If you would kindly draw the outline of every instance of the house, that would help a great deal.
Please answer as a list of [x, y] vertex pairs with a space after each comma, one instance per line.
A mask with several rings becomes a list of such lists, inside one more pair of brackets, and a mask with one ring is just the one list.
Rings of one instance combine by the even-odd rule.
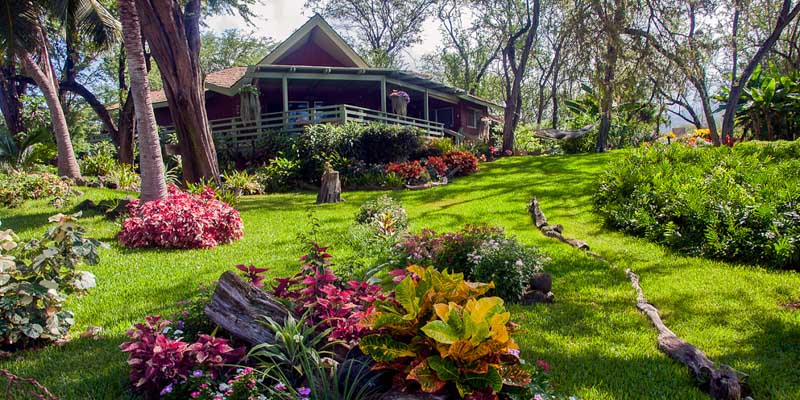
[[[447, 86], [419, 73], [401, 70], [370, 67], [321, 16], [315, 15], [257, 64], [245, 67], [234, 67], [209, 74], [205, 80], [207, 113], [215, 140], [219, 147], [252, 146], [260, 134], [274, 131], [301, 132], [304, 126], [312, 123], [375, 122], [412, 126], [422, 129], [431, 137], [449, 136], [458, 140], [488, 138], [490, 109], [499, 105], [467, 93], [463, 90]], [[172, 123], [164, 92], [152, 92], [151, 96], [158, 124], [169, 132]], [[396, 110], [390, 97], [393, 91], [403, 91], [411, 98], [405, 110]]]

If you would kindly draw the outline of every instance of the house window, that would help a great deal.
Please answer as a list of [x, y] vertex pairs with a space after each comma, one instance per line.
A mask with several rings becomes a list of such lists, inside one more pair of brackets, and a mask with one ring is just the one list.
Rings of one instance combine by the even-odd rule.
[[450, 128], [454, 127], [454, 122], [453, 107], [437, 109], [434, 112], [434, 117], [436, 122], [442, 123], [445, 127]]
[[480, 117], [480, 111], [473, 109], [468, 109], [467, 114], [468, 112], [467, 119], [467, 126], [470, 128], [477, 128], [478, 126], [479, 121]]

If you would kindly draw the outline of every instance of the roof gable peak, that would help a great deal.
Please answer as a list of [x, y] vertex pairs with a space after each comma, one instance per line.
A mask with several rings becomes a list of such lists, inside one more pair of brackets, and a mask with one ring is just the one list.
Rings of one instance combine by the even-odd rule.
[[[299, 28], [258, 63], [258, 65], [301, 65], [298, 60], [307, 60], [311, 55], [319, 55], [319, 48], [329, 56], [319, 60], [305, 62], [310, 65], [321, 64], [315, 66], [348, 67], [366, 68], [370, 66], [355, 51], [331, 26], [321, 15], [316, 14]], [[303, 52], [303, 48], [307, 46], [316, 46], [312, 52]]]

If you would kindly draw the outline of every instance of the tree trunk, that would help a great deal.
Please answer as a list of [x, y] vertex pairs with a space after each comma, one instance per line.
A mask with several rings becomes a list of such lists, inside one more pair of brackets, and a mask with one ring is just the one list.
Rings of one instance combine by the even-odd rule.
[[143, 49], [141, 45], [141, 31], [133, 0], [117, 0], [123, 29], [124, 43], [131, 84], [131, 95], [135, 104], [136, 124], [138, 135], [140, 154], [139, 162], [141, 178], [141, 187], [140, 196], [143, 201], [159, 200], [167, 195], [163, 162], [154, 113], [149, 95], [149, 84], [147, 78], [147, 68]]
[[606, 149], [611, 126], [613, 99], [613, 94], [615, 87], [615, 71], [618, 55], [618, 50], [615, 44], [610, 40], [607, 46], [603, 67], [604, 73], [601, 89], [601, 93], [600, 106], [601, 116], [596, 147], [596, 152], [604, 152]]
[[707, 88], [704, 80], [696, 79], [691, 79], [691, 82], [695, 87], [700, 97], [703, 110], [707, 125], [710, 131], [711, 140], [715, 146], [719, 146], [721, 143], [719, 134], [717, 128], [716, 122], [710, 102], [710, 98], [708, 94]]
[[556, 49], [554, 57], [554, 67], [552, 84], [551, 88], [552, 108], [552, 114], [551, 118], [552, 122], [551, 127], [554, 129], [558, 129], [558, 93], [559, 75], [561, 67], [561, 44]]
[[21, 62], [26, 73], [34, 80], [41, 91], [49, 109], [57, 146], [58, 158], [58, 175], [80, 180], [81, 176], [79, 167], [74, 153], [64, 112], [59, 97], [51, 65], [45, 49], [40, 56], [41, 65], [45, 66], [41, 69], [34, 59], [32, 54], [26, 50], [21, 50], [19, 56]]
[[736, 84], [731, 87], [728, 100], [723, 117], [722, 137], [733, 137], [735, 113], [742, 90], [752, 74], [763, 58], [774, 46], [785, 28], [800, 12], [800, 3], [796, 4], [790, 11], [792, 0], [783, 0], [781, 10], [777, 20], [776, 25], [769, 37], [761, 45], [755, 54], [744, 68]]
[[134, 152], [133, 143], [135, 135], [136, 124], [135, 115], [135, 107], [130, 88], [127, 92], [126, 100], [121, 106], [119, 113], [119, 118], [118, 133], [115, 139], [117, 146], [119, 163], [134, 164]]
[[199, 22], [201, 8], [199, 0], [192, 0], [187, 3], [185, 11], [181, 10], [179, 2], [175, 0], [136, 0], [136, 7], [140, 17], [143, 31], [160, 71], [170, 111], [178, 137], [182, 159], [183, 177], [186, 182], [197, 182], [201, 180], [209, 180], [220, 184], [216, 153], [205, 107], [203, 78], [199, 60], [200, 41], [199, 36]]
[[60, 89], [63, 91], [67, 91], [79, 95], [88, 103], [100, 120], [111, 137], [115, 137], [118, 136], [118, 129], [106, 107], [103, 103], [99, 101], [95, 95], [83, 85], [73, 80], [68, 80], [60, 82]]
[[341, 187], [339, 175], [339, 172], [327, 168], [321, 179], [321, 185], [316, 202], [317, 204], [324, 203], [337, 203], [342, 201], [341, 196]]
[[22, 105], [20, 100], [20, 96], [24, 91], [24, 83], [18, 82], [13, 78], [16, 74], [16, 69], [13, 62], [5, 63], [0, 62], [0, 111], [3, 115], [7, 127], [12, 136], [24, 130], [23, 122], [21, 116]]
[[264, 343], [274, 343], [274, 337], [270, 330], [263, 324], [264, 318], [268, 317], [280, 323], [290, 314], [289, 310], [281, 303], [262, 290], [244, 281], [231, 271], [227, 271], [220, 276], [211, 301], [205, 309], [205, 314], [215, 323], [230, 333], [234, 337], [251, 345], [256, 345]]

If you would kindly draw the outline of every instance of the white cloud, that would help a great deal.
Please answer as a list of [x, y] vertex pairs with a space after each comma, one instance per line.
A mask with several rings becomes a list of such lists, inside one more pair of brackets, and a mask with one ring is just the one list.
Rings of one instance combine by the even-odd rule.
[[[274, 40], [281, 41], [285, 39], [313, 15], [312, 11], [304, 7], [304, 2], [300, 0], [265, 0], [263, 4], [259, 4], [253, 7], [253, 11], [257, 18], [254, 22], [255, 26], [250, 26], [238, 15], [225, 15], [208, 17], [204, 21], [212, 31], [219, 32], [233, 27], [247, 31], [253, 31], [262, 36], [270, 37]], [[422, 35], [422, 41], [409, 49], [404, 55], [404, 61], [412, 68], [417, 67], [417, 62], [422, 56], [435, 50], [441, 41], [441, 37], [436, 23], [426, 23], [423, 28]]]

